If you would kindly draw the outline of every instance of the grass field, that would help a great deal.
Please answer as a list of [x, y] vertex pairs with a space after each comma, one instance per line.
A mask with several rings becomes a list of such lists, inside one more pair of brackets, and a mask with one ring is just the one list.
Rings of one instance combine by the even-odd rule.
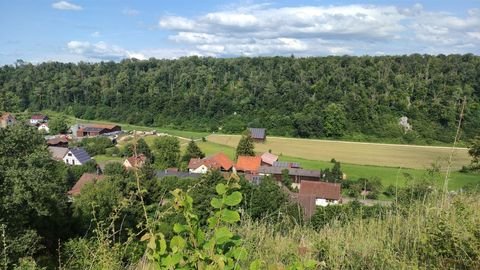
[[[255, 150], [264, 152], [270, 150], [274, 153], [293, 157], [319, 161], [329, 161], [333, 158], [342, 162], [352, 164], [382, 166], [423, 169], [430, 167], [432, 163], [436, 162], [445, 170], [448, 158], [451, 152], [451, 148], [447, 147], [436, 147], [363, 143], [303, 139], [275, 137], [269, 137], [265, 143], [259, 143], [255, 145]], [[470, 158], [466, 148], [455, 148], [453, 159], [452, 168], [456, 170], [460, 169], [464, 165], [469, 164]], [[237, 145], [240, 138], [240, 135], [218, 135], [214, 134], [207, 137], [209, 141], [233, 147]]]

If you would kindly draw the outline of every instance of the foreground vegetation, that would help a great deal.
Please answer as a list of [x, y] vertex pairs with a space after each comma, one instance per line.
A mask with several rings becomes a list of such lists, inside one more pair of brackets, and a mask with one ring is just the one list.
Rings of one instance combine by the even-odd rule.
[[[447, 193], [434, 184], [442, 181], [434, 171], [417, 180], [392, 190], [393, 198], [390, 204], [364, 206], [355, 201], [345, 204], [318, 208], [310, 220], [303, 220], [302, 210], [273, 179], [265, 178], [257, 186], [233, 174], [225, 178], [221, 173], [214, 171], [198, 179], [156, 178], [153, 169], [149, 164], [137, 171], [127, 171], [117, 162], [105, 166], [105, 179], [86, 186], [70, 203], [65, 193], [84, 171], [95, 172], [94, 164], [70, 167], [52, 160], [41, 136], [31, 127], [17, 125], [0, 131], [0, 168], [0, 256], [0, 266], [5, 269], [275, 269], [475, 269], [480, 267], [480, 232], [478, 226], [480, 219], [480, 188], [478, 184], [460, 193]], [[148, 155], [147, 143], [139, 141], [134, 148]], [[192, 155], [204, 155], [192, 143], [188, 148]], [[164, 140], [154, 141], [155, 147], [165, 147]], [[355, 183], [348, 183], [352, 191]]]
[[[221, 130], [227, 133], [239, 133], [249, 126], [266, 127], [272, 135], [300, 137], [341, 137], [357, 140], [370, 140], [403, 143], [433, 144], [437, 142], [452, 143], [462, 101], [466, 96], [465, 122], [462, 128], [463, 140], [467, 141], [473, 138], [480, 128], [479, 77], [480, 57], [472, 55], [444, 55], [434, 56], [413, 54], [409, 56], [318, 57], [304, 58], [270, 57], [217, 59], [211, 58], [188, 57], [176, 60], [125, 60], [120, 63], [44, 63], [36, 65], [19, 63], [15, 66], [0, 67], [0, 111], [20, 112], [50, 109], [88, 120], [102, 119], [131, 124], [211, 132]], [[399, 127], [399, 119], [403, 116], [408, 117], [408, 126]]]

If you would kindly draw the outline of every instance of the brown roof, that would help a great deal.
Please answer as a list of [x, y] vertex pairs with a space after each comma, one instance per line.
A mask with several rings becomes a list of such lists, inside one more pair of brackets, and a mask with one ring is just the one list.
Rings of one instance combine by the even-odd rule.
[[115, 127], [119, 127], [118, 125], [108, 124], [87, 124], [82, 126], [85, 127], [98, 128], [105, 129], [114, 129]]
[[146, 160], [146, 156], [142, 154], [139, 155], [135, 157], [136, 156], [134, 156], [127, 158], [128, 161], [132, 167], [140, 167], [144, 164]]
[[308, 195], [310, 196], [314, 196], [317, 198], [329, 199], [334, 200], [339, 200], [341, 196], [340, 197], [341, 188], [340, 184], [336, 183], [332, 183], [317, 181], [310, 181], [302, 180], [300, 184], [300, 188], [299, 193], [302, 196]]
[[227, 171], [231, 169], [233, 166], [233, 162], [226, 154], [222, 153], [218, 153], [214, 155], [206, 158], [211, 159], [212, 159], [219, 164], [222, 168], [222, 169]]
[[49, 139], [47, 140], [47, 144], [50, 145], [55, 145], [61, 143], [68, 143], [68, 139], [65, 137], [54, 137], [56, 138]]
[[252, 172], [257, 172], [260, 167], [261, 163], [261, 157], [257, 156], [239, 156], [235, 167], [237, 171]]
[[263, 163], [265, 163], [273, 166], [273, 163], [278, 160], [278, 156], [267, 152], [265, 153], [263, 153], [261, 157]]
[[31, 119], [38, 120], [43, 120], [48, 118], [47, 116], [40, 114], [35, 114], [31, 116]]
[[106, 177], [103, 175], [98, 175], [94, 173], [84, 173], [71, 189], [68, 192], [69, 195], [76, 195], [80, 194], [82, 188], [88, 183], [95, 183], [95, 181], [104, 179]]

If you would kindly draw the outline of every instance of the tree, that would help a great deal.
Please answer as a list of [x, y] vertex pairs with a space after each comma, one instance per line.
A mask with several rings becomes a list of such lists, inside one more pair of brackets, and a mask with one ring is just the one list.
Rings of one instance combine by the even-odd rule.
[[157, 153], [156, 158], [156, 162], [159, 166], [161, 168], [177, 167], [180, 157], [180, 143], [178, 138], [170, 136], [161, 136], [154, 141], [154, 145]]
[[53, 134], [66, 134], [69, 128], [66, 121], [65, 117], [61, 116], [63, 117], [56, 117], [50, 120], [49, 125], [50, 132]]
[[324, 132], [327, 137], [340, 137], [344, 135], [346, 127], [346, 118], [344, 109], [342, 106], [335, 103], [331, 103], [324, 109], [323, 114], [323, 128]]
[[63, 239], [69, 235], [66, 216], [67, 202], [66, 192], [68, 187], [65, 178], [65, 165], [52, 160], [49, 152], [46, 147], [43, 137], [30, 127], [20, 124], [0, 129], [0, 223], [5, 226], [6, 240], [9, 247], [6, 254], [10, 262], [16, 262], [19, 257], [35, 255], [43, 246], [54, 253], [57, 239]]
[[289, 171], [288, 169], [283, 169], [282, 172], [282, 184], [290, 190], [292, 190], [292, 181], [290, 176]]
[[182, 161], [186, 162], [190, 161], [191, 158], [204, 158], [205, 156], [205, 155], [198, 146], [195, 142], [194, 140], [191, 140], [187, 146], [185, 153], [182, 158]]
[[236, 151], [236, 156], [238, 159], [238, 156], [255, 156], [254, 147], [254, 143], [253, 138], [252, 138], [250, 133], [245, 134], [247, 135], [242, 135], [242, 136], [237, 146]]
[[146, 156], [150, 163], [154, 163], [154, 156], [150, 148], [146, 142], [143, 138], [141, 138], [136, 141], [136, 145], [135, 147], [133, 143], [128, 144], [125, 148], [124, 156], [130, 157], [134, 155], [134, 150], [136, 150], [137, 155], [138, 155], [142, 154]]
[[480, 169], [480, 136], [476, 136], [472, 142], [469, 148], [469, 150], [468, 152], [472, 158], [471, 165], [472, 168], [475, 169]]

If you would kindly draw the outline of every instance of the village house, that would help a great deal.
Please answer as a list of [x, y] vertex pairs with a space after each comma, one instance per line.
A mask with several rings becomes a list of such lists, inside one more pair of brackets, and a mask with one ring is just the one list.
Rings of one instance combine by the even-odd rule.
[[68, 148], [62, 147], [52, 146], [48, 146], [48, 150], [50, 151], [52, 158], [58, 161], [63, 161], [63, 159], [69, 150]]
[[211, 170], [218, 170], [226, 172], [230, 171], [233, 167], [233, 163], [228, 156], [223, 153], [217, 153], [217, 154], [201, 159], [197, 158], [193, 158], [189, 161], [188, 168], [190, 173], [199, 173], [204, 174]]
[[68, 139], [64, 136], [59, 136], [61, 137], [56, 137], [48, 139], [47, 140], [46, 142], [48, 146], [58, 147], [62, 147], [63, 148], [68, 147], [68, 143], [69, 143]]
[[73, 149], [69, 149], [63, 158], [63, 160], [66, 164], [71, 165], [83, 165], [89, 161], [91, 160], [91, 158], [87, 152], [82, 148], [71, 148]]
[[144, 154], [140, 154], [140, 155], [130, 157], [124, 160], [123, 165], [127, 170], [132, 169], [137, 169], [143, 167], [147, 159], [147, 158]]
[[80, 125], [76, 128], [75, 129], [75, 135], [78, 137], [90, 137], [109, 134], [109, 133], [120, 132], [121, 130], [121, 126], [116, 125], [100, 124], [88, 124], [84, 125]]
[[255, 142], [265, 142], [266, 138], [266, 129], [264, 128], [248, 128], [249, 131], [252, 138]]
[[16, 122], [16, 120], [14, 116], [10, 113], [3, 113], [0, 117], [0, 128], [6, 128], [8, 126], [14, 125]]
[[259, 169], [261, 165], [261, 157], [259, 156], [238, 156], [236, 165], [235, 166], [235, 171], [238, 172], [242, 172], [246, 174], [253, 174], [253, 175], [257, 174]]
[[35, 114], [33, 115], [32, 115], [29, 121], [30, 124], [35, 126], [41, 123], [45, 123], [48, 122], [49, 119], [48, 116], [41, 114]]
[[42, 131], [48, 134], [49, 132], [49, 130], [48, 123], [44, 122], [44, 123], [39, 124], [38, 129], [38, 131]]
[[258, 174], [264, 176], [271, 176], [278, 181], [282, 181], [283, 170], [288, 170], [288, 173], [292, 181], [294, 187], [298, 187], [301, 181], [321, 181], [321, 172], [316, 170], [309, 170], [296, 168], [286, 167], [261, 166], [258, 170]]
[[264, 166], [273, 166], [274, 163], [277, 162], [278, 158], [278, 156], [270, 153], [268, 152], [261, 154], [261, 165]]
[[316, 181], [301, 181], [300, 186], [299, 193], [290, 193], [292, 200], [300, 204], [304, 210], [305, 217], [309, 218], [315, 213], [316, 207], [322, 207], [330, 205], [339, 204], [341, 201], [341, 185], [337, 183], [332, 183]]
[[106, 177], [103, 175], [101, 175], [93, 173], [84, 173], [71, 189], [66, 193], [71, 196], [75, 196], [80, 194], [82, 189], [86, 184], [91, 183], [96, 183], [96, 182], [104, 179]]

